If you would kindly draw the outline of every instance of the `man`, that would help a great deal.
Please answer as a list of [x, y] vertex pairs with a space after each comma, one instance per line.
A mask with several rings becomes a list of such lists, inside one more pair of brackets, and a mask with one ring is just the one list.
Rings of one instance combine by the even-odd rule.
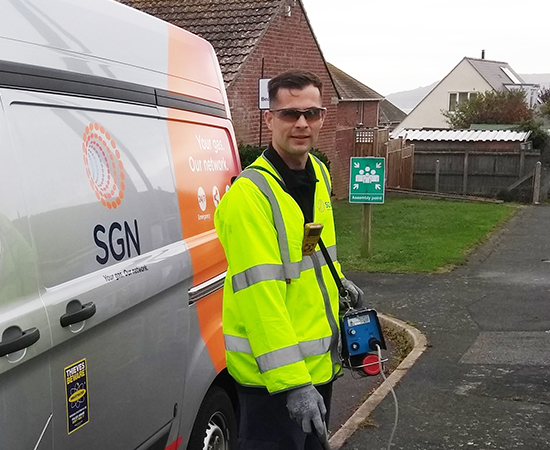
[[224, 291], [223, 324], [228, 371], [237, 382], [240, 407], [239, 450], [268, 449], [300, 450], [321, 448], [318, 437], [313, 433], [312, 424], [318, 435], [326, 434], [333, 380], [342, 373], [338, 351], [339, 333], [339, 297], [336, 281], [319, 249], [311, 255], [304, 254], [303, 247], [305, 224], [315, 222], [323, 225], [321, 237], [331, 256], [336, 276], [341, 279], [355, 302], [359, 301], [361, 292], [341, 274], [336, 258], [335, 235], [330, 196], [330, 177], [325, 166], [309, 153], [316, 143], [327, 111], [322, 106], [322, 82], [315, 74], [295, 69], [281, 74], [269, 81], [270, 110], [265, 112], [265, 121], [272, 134], [272, 144], [250, 167], [242, 173], [222, 199], [215, 212], [215, 226], [229, 262]]

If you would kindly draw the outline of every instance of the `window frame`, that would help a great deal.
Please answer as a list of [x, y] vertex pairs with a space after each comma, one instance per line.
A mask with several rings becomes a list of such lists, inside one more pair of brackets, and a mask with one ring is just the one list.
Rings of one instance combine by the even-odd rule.
[[[476, 97], [480, 93], [477, 91], [449, 91], [448, 100], [448, 111], [454, 113], [457, 107], [461, 102], [465, 101], [465, 99], [460, 100], [461, 95], [467, 94], [466, 100], [470, 100], [472, 98]], [[453, 95], [454, 97], [454, 103], [453, 100]]]

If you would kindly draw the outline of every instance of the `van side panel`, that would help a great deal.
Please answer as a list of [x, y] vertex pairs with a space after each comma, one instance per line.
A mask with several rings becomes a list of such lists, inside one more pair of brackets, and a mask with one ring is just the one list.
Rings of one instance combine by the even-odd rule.
[[[172, 25], [168, 24], [168, 33], [169, 37], [168, 48], [168, 88], [169, 92], [184, 93], [202, 99], [209, 100], [224, 105], [224, 99], [217, 74], [218, 70], [217, 62], [213, 48], [207, 41], [197, 39], [194, 35]], [[190, 80], [196, 80], [192, 84]]]
[[[18, 149], [19, 163], [31, 183], [26, 183], [26, 201], [28, 202], [42, 280], [46, 287], [53, 287], [174, 243], [182, 239], [172, 175], [155, 108], [138, 107], [93, 100], [75, 100], [65, 96], [20, 93], [12, 96], [10, 91], [9, 121]], [[111, 282], [109, 276], [102, 281]]]
[[[4, 424], [15, 440], [24, 423], [28, 440], [9, 449], [19, 450], [36, 447], [35, 429], [44, 431], [37, 450], [96, 449], [135, 449], [154, 445], [185, 446], [206, 391], [226, 366], [222, 329], [222, 287], [227, 265], [212, 222], [215, 207], [241, 169], [221, 72], [212, 46], [201, 38], [114, 1], [86, 0], [0, 0], [0, 80], [11, 80], [0, 89], [13, 142], [16, 165], [24, 180], [15, 204], [27, 204], [10, 223], [15, 224], [33, 251], [32, 292], [17, 297], [36, 317], [25, 316], [20, 324], [38, 323], [44, 338], [31, 347], [22, 361], [11, 365], [0, 358], [0, 437], [4, 438]], [[86, 360], [88, 421], [71, 430], [71, 409], [66, 382], [67, 367]], [[26, 410], [28, 417], [16, 424], [3, 419], [26, 404], [14, 402], [25, 381], [41, 391], [41, 399]], [[76, 308], [93, 303], [96, 309], [91, 317], [66, 327], [60, 322]], [[17, 72], [12, 67], [25, 63], [25, 85], [17, 84]], [[0, 297], [0, 334], [7, 313]], [[27, 84], [36, 75], [38, 81], [48, 80], [48, 86]], [[0, 197], [0, 214], [8, 210]], [[0, 140], [0, 162], [5, 161]]]
[[[241, 168], [233, 130], [230, 120], [202, 116], [173, 109], [161, 110], [161, 115], [166, 118], [183, 235], [189, 249], [193, 264], [193, 286], [200, 286], [225, 275], [227, 264], [224, 253], [214, 228], [213, 219], [215, 209], [221, 198], [230, 187], [232, 178], [240, 172]], [[189, 364], [185, 382], [184, 398], [191, 411], [197, 411], [212, 381], [226, 366], [222, 326], [222, 293], [221, 285], [217, 291], [193, 303], [190, 318]], [[188, 52], [182, 31], [172, 26], [170, 32], [168, 90], [175, 92], [184, 92], [189, 95], [204, 96], [216, 102], [211, 93], [184, 85], [181, 75], [202, 76], [212, 86], [219, 86], [219, 102], [224, 104], [228, 119], [230, 115], [221, 74], [213, 49], [209, 44], [201, 53], [201, 64], [195, 64], [195, 59], [187, 59]], [[194, 421], [194, 414], [181, 416], [180, 432], [186, 446]], [[189, 74], [191, 70], [197, 70], [196, 75]]]
[[[201, 123], [196, 115], [180, 111], [168, 110], [167, 124], [183, 234], [191, 256], [193, 267], [193, 286], [209, 283], [218, 276], [224, 276], [227, 266], [224, 253], [214, 228], [213, 217], [216, 206], [231, 184], [231, 178], [240, 172], [240, 164], [234, 143], [231, 125], [227, 120], [203, 117]], [[190, 319], [189, 361], [184, 394], [185, 401], [191, 411], [197, 410], [216, 375], [226, 367], [224, 342], [222, 328], [222, 284], [218, 290], [192, 304]], [[194, 414], [182, 415], [180, 433], [186, 443], [194, 421]]]
[[222, 247], [217, 238], [213, 223], [213, 213], [220, 199], [230, 187], [232, 177], [239, 173], [240, 166], [229, 121], [215, 118], [203, 118], [203, 124], [198, 124], [196, 115], [181, 111], [169, 110], [168, 130], [179, 204], [183, 234], [189, 246], [193, 260], [194, 274], [194, 283], [198, 284], [223, 272], [227, 267]]
[[83, 0], [60, 0], [22, 1], [0, 0], [0, 37], [10, 38], [10, 45], [0, 47], [0, 60], [12, 61], [114, 79], [136, 83], [189, 95], [221, 104], [226, 104], [223, 86], [215, 54], [210, 44], [201, 38], [165, 22], [114, 1], [102, 2], [99, 9], [94, 2]]
[[225, 347], [222, 330], [222, 318], [220, 312], [222, 309], [222, 299], [223, 297], [221, 289], [208, 298], [208, 300], [197, 302], [196, 308], [198, 320], [202, 338], [208, 348], [210, 357], [217, 373], [221, 372], [226, 366], [225, 353]]
[[153, 17], [113, 1], [57, 0], [24, 1], [20, 0], [0, 0], [0, 38], [5, 37], [9, 42], [0, 46], [0, 60], [11, 61], [90, 75], [94, 75], [167, 89], [166, 73], [168, 57], [168, 43], [167, 24]]
[[[227, 266], [223, 250], [215, 232], [213, 221], [214, 211], [221, 198], [230, 187], [232, 177], [238, 174], [239, 168], [229, 130], [220, 126], [225, 124], [221, 121], [213, 123], [209, 126], [181, 120], [183, 113], [171, 111], [170, 115], [179, 117], [168, 119], [168, 126], [183, 234], [189, 249], [193, 265], [193, 284], [197, 285], [226, 272]], [[225, 359], [223, 337], [221, 327], [221, 297], [211, 296], [197, 302], [197, 312], [202, 337], [208, 348], [212, 361], [218, 372], [225, 367]]]
[[46, 450], [52, 448], [51, 405], [51, 384], [47, 351], [51, 348], [51, 338], [47, 314], [39, 295], [36, 274], [36, 249], [33, 243], [29, 228], [28, 217], [22, 190], [22, 179], [16, 164], [13, 148], [6, 124], [2, 99], [0, 97], [0, 193], [0, 279], [0, 341], [4, 342], [13, 332], [14, 327], [18, 327], [22, 332], [35, 327], [41, 334], [37, 342], [24, 350], [0, 357], [0, 447], [12, 450], [24, 450], [36, 447]]
[[[192, 268], [189, 252], [182, 238], [175, 187], [163, 130], [156, 108], [43, 93], [28, 93], [11, 90], [4, 95], [9, 101], [7, 116], [17, 150], [18, 167], [26, 173], [25, 195], [30, 214], [30, 225], [38, 256], [40, 292], [50, 318], [54, 348], [50, 353], [55, 450], [99, 448], [119, 449], [136, 448], [173, 421], [175, 408], [183, 393], [183, 375], [186, 371], [189, 318], [188, 290], [191, 286]], [[85, 359], [87, 367], [87, 414], [84, 424], [73, 424], [73, 403], [69, 402], [66, 384], [66, 368]], [[97, 313], [84, 321], [63, 328], [60, 319], [71, 311], [70, 304], [77, 301], [82, 305], [93, 303]]]

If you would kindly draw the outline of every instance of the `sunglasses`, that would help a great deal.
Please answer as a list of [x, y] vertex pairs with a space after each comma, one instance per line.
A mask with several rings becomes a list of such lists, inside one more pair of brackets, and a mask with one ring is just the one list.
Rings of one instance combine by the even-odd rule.
[[303, 115], [308, 122], [314, 122], [320, 120], [320, 119], [326, 110], [326, 108], [321, 108], [313, 107], [315, 108], [301, 109], [291, 108], [285, 109], [269, 110], [273, 113], [280, 119], [287, 122], [294, 122], [300, 119], [301, 116]]

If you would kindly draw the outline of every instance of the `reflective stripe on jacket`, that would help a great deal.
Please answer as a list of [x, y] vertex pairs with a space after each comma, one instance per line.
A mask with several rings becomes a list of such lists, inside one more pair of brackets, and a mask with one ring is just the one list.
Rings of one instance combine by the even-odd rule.
[[[312, 383], [325, 384], [341, 373], [339, 361], [338, 289], [318, 246], [312, 256], [302, 256], [302, 244], [304, 233], [304, 217], [299, 206], [272, 176], [259, 170], [247, 169], [242, 173], [222, 199], [215, 212], [215, 225], [228, 261], [228, 270], [224, 288], [223, 325], [228, 370], [236, 381], [245, 386], [263, 386], [273, 393]], [[328, 172], [320, 161], [310, 155], [317, 179], [313, 222], [323, 223], [324, 227], [321, 236], [341, 277], [340, 267], [336, 261], [335, 233], [330, 196], [330, 184]], [[252, 165], [264, 167], [279, 179], [280, 177], [267, 159], [261, 156]]]

